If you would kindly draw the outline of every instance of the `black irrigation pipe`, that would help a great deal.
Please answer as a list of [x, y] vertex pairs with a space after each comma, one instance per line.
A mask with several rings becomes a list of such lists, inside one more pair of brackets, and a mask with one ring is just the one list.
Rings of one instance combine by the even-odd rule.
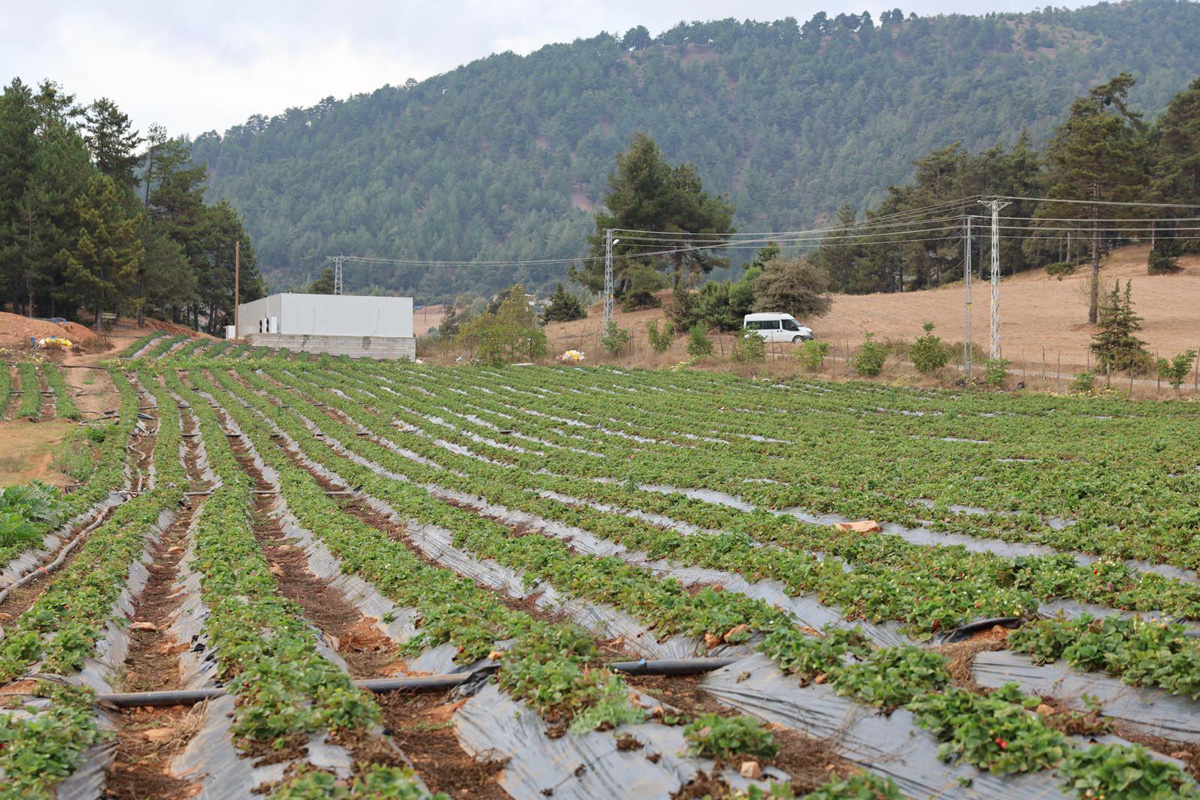
[[[493, 672], [501, 666], [497, 663], [489, 663], [476, 670], [460, 673], [409, 678], [385, 678], [353, 681], [355, 687], [375, 693], [383, 693], [396, 691], [418, 693], [449, 690]], [[96, 696], [96, 703], [120, 708], [176, 706], [191, 705], [224, 696], [226, 692], [221, 687], [208, 689], [102, 694]], [[612, 663], [608, 665], [609, 669], [631, 675], [658, 675], [675, 677], [701, 674], [730, 665], [738, 660], [734, 658], [702, 658], [698, 659], [651, 661], [644, 660]]]

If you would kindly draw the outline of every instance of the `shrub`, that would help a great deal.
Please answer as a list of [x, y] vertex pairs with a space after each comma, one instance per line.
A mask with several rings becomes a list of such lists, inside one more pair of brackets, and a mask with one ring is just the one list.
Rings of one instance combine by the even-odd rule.
[[922, 374], [927, 374], [935, 372], [943, 368], [949, 360], [949, 348], [943, 343], [939, 337], [933, 335], [934, 323], [926, 322], [924, 326], [925, 336], [919, 337], [909, 350], [909, 356], [918, 372]]
[[732, 356], [733, 360], [741, 363], [764, 362], [766, 358], [765, 340], [752, 329], [743, 329], [735, 341]]
[[660, 328], [657, 320], [651, 320], [647, 325], [647, 334], [650, 346], [657, 353], [661, 354], [670, 348], [674, 338], [674, 325], [669, 321], [665, 321], [661, 329]]
[[687, 350], [688, 354], [694, 358], [699, 358], [711, 356], [713, 351], [713, 343], [706, 335], [704, 329], [699, 325], [695, 325], [688, 332], [688, 337]]
[[764, 265], [763, 271], [754, 284], [754, 309], [758, 311], [790, 313], [801, 319], [826, 315], [831, 308], [830, 281], [828, 272], [808, 259], [774, 257]]
[[1189, 350], [1183, 353], [1176, 355], [1173, 359], [1159, 358], [1157, 366], [1159, 375], [1167, 380], [1175, 390], [1179, 391], [1188, 374], [1192, 369], [1197, 353], [1193, 350]]
[[1072, 262], [1058, 262], [1046, 265], [1045, 270], [1048, 275], [1056, 278], [1061, 281], [1066, 276], [1074, 273], [1077, 265]]
[[737, 755], [749, 755], [771, 758], [777, 754], [778, 746], [772, 734], [761, 726], [757, 720], [748, 716], [724, 717], [710, 713], [699, 716], [684, 729], [691, 754], [712, 758], [730, 758]]
[[1095, 386], [1095, 374], [1090, 372], [1083, 372], [1075, 375], [1072, 385], [1072, 390], [1078, 392], [1089, 392], [1093, 390]]
[[1183, 252], [1182, 242], [1173, 236], [1160, 236], [1156, 240], [1148, 259], [1148, 273], [1152, 275], [1168, 274], [1179, 270], [1178, 258]]
[[1011, 360], [1005, 359], [990, 358], [985, 360], [984, 365], [984, 381], [987, 386], [994, 388], [1003, 388], [1006, 382], [1008, 374], [1008, 368], [1011, 364]]
[[601, 342], [602, 348], [611, 355], [618, 356], [627, 351], [631, 340], [630, 334], [628, 330], [617, 326], [615, 321], [610, 320], [607, 324]]
[[856, 373], [861, 376], [872, 377], [879, 375], [882, 370], [888, 354], [887, 347], [880, 343], [875, 341], [873, 333], [869, 332], [865, 334], [865, 340], [853, 358], [852, 365]]
[[825, 341], [808, 340], [803, 342], [796, 354], [797, 360], [802, 368], [810, 372], [817, 372], [822, 368], [824, 360], [829, 350], [829, 343]]
[[621, 306], [622, 311], [627, 312], [632, 312], [645, 309], [662, 307], [662, 303], [659, 298], [649, 291], [636, 291], [628, 294], [622, 299]]
[[543, 313], [543, 323], [570, 321], [584, 318], [586, 314], [583, 304], [579, 298], [565, 290], [563, 283], [558, 283]]
[[520, 360], [532, 360], [546, 355], [548, 351], [545, 333], [537, 326], [535, 315], [526, 304], [523, 291], [519, 285], [506, 292], [492, 308], [460, 326], [456, 341], [487, 363], [498, 364]]

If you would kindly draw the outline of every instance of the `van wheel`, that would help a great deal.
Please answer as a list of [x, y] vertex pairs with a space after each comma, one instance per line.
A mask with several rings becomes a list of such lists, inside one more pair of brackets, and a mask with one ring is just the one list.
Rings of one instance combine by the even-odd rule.
[[798, 336], [794, 336], [792, 340], [791, 340], [793, 344], [801, 343], [803, 340], [803, 336], [797, 335]]

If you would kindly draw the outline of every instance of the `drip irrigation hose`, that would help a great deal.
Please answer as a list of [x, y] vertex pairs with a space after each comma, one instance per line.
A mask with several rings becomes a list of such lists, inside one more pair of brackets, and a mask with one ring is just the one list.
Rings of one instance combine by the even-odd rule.
[[[499, 669], [500, 664], [492, 662], [469, 672], [408, 678], [385, 678], [354, 681], [354, 687], [375, 693], [394, 692], [436, 692], [455, 688]], [[221, 688], [105, 694], [97, 695], [95, 703], [119, 708], [192, 705], [208, 700], [224, 696], [226, 692]], [[739, 660], [735, 658], [705, 658], [699, 659], [619, 662], [607, 665], [611, 670], [631, 675], [683, 676], [703, 674], [729, 665]]]

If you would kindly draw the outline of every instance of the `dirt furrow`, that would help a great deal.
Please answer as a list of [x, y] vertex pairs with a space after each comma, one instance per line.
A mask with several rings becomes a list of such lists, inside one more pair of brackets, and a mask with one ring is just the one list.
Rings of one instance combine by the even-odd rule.
[[[169, 632], [175, 613], [185, 597], [176, 591], [181, 562], [193, 532], [192, 525], [204, 501], [204, 496], [188, 496], [172, 524], [152, 548], [148, 582], [134, 603], [130, 644], [119, 692], [161, 691], [186, 688], [182, 681], [179, 656], [190, 644], [177, 641]], [[204, 715], [200, 707], [174, 706], [170, 707], [122, 709], [119, 713], [114, 760], [107, 771], [107, 797], [132, 800], [148, 797], [182, 800], [194, 794], [194, 782], [174, 776], [168, 766], [196, 732]], [[205, 479], [199, 466], [201, 444], [197, 436], [184, 437], [184, 460], [192, 493], [208, 491], [212, 485]], [[199, 429], [190, 414], [182, 417], [184, 434], [193, 434]]]

